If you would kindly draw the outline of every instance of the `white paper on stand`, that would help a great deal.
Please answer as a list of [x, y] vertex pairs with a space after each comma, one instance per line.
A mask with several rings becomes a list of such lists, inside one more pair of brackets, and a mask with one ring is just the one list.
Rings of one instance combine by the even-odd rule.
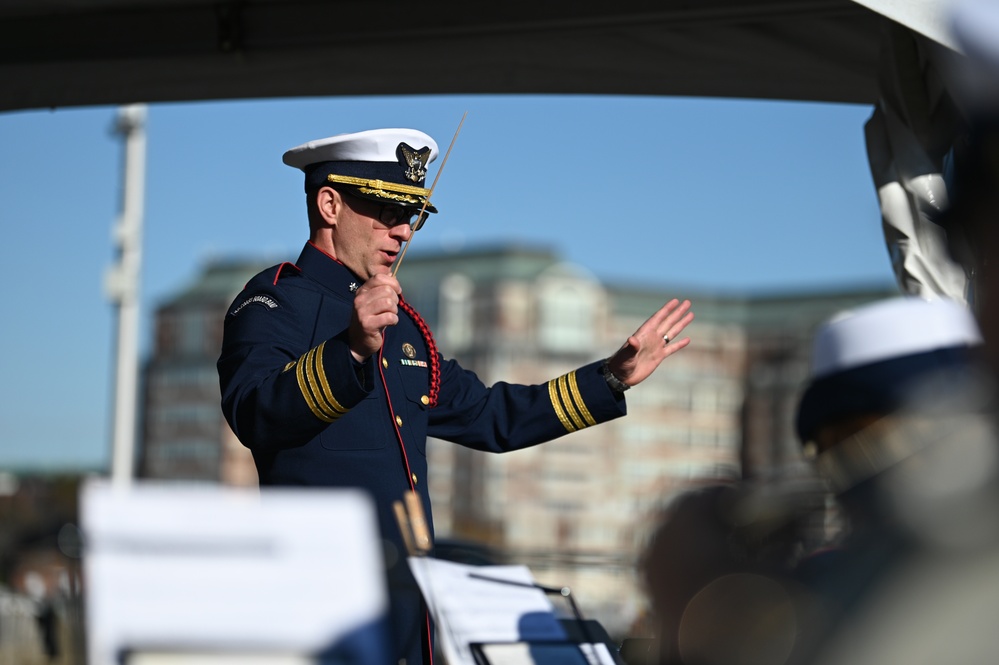
[[[566, 643], [568, 637], [555, 613], [554, 607], [542, 589], [538, 588], [528, 567], [520, 565], [494, 566], [473, 566], [425, 557], [410, 557], [409, 563], [437, 627], [437, 638], [449, 665], [476, 665], [470, 644], [512, 644], [502, 652], [513, 654], [519, 653], [512, 643]], [[582, 645], [582, 651], [591, 663], [613, 664], [614, 660], [604, 645]]]
[[127, 654], [131, 662], [193, 662], [196, 655], [222, 663], [226, 654], [265, 655], [268, 663], [300, 662], [363, 628], [383, 624], [388, 608], [374, 502], [360, 491], [286, 488], [240, 489], [145, 482], [121, 489], [100, 480], [87, 483], [81, 491], [81, 517], [87, 541], [84, 563], [88, 584], [87, 597], [89, 664], [115, 665]]
[[567, 645], [563, 643], [552, 644], [550, 649], [543, 643], [517, 643], [513, 644], [494, 644], [482, 649], [490, 665], [617, 665], [607, 646], [602, 643], [595, 644], [583, 643], [576, 645]]
[[566, 635], [555, 615], [553, 606], [542, 590], [535, 587], [533, 578], [527, 566], [473, 566], [425, 557], [421, 558], [411, 557], [409, 563], [437, 626], [437, 636], [449, 665], [476, 665], [469, 644], [476, 643], [509, 642], [541, 640], [566, 640]]

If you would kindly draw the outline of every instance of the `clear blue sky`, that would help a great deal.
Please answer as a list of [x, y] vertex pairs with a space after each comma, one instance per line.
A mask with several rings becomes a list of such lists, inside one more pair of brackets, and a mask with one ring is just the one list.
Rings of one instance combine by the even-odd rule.
[[[445, 150], [465, 110], [469, 114], [433, 197], [440, 211], [415, 238], [412, 252], [503, 242], [540, 243], [607, 280], [654, 286], [684, 297], [688, 291], [739, 293], [893, 283], [863, 141], [863, 126], [872, 109], [863, 106], [643, 97], [545, 97], [445, 96], [173, 104], [149, 106], [143, 270], [143, 349], [149, 347], [149, 314], [157, 303], [194, 278], [206, 258], [224, 256], [295, 258], [307, 234], [300, 173], [281, 164], [283, 150], [312, 139], [375, 127], [410, 126], [429, 132]], [[103, 466], [110, 457], [112, 310], [103, 290], [103, 277], [113, 258], [111, 226], [120, 208], [122, 141], [111, 133], [115, 107], [0, 113], [0, 217], [3, 233], [0, 252], [4, 274], [0, 412], [0, 466]]]

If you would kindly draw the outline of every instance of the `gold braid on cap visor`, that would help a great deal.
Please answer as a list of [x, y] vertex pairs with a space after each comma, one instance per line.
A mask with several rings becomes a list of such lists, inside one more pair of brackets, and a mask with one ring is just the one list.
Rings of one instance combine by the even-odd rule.
[[389, 182], [377, 179], [370, 179], [330, 174], [326, 176], [329, 182], [356, 186], [362, 193], [375, 195], [379, 197], [411, 204], [423, 204], [430, 191], [426, 188], [411, 186]]

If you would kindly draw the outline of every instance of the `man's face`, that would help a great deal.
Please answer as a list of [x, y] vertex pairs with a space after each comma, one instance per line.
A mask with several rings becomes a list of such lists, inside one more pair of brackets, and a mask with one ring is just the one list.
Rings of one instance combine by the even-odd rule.
[[[403, 221], [393, 222], [393, 212], [402, 213], [398, 206], [384, 205], [347, 194], [340, 194], [343, 205], [333, 232], [333, 240], [337, 259], [362, 279], [366, 280], [375, 275], [388, 273], [402, 246], [412, 235], [411, 226]], [[388, 219], [388, 224], [379, 219]]]

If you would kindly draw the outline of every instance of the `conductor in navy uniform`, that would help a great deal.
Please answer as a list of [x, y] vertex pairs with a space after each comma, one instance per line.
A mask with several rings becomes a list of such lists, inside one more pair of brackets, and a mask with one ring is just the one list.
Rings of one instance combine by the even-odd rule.
[[386, 550], [393, 643], [397, 657], [415, 665], [428, 658], [432, 642], [427, 613], [406, 564], [402, 536], [391, 506], [411, 489], [421, 496], [425, 513], [431, 516], [427, 477], [426, 437], [430, 436], [478, 450], [498, 453], [522, 449], [626, 414], [625, 391], [648, 377], [664, 359], [688, 345], [690, 339], [679, 337], [693, 318], [689, 301], [672, 300], [650, 317], [614, 354], [539, 385], [483, 384], [474, 374], [439, 353], [427, 324], [405, 300], [401, 286], [390, 270], [403, 245], [435, 210], [425, 186], [427, 167], [439, 152], [432, 137], [411, 129], [377, 129], [312, 141], [285, 152], [284, 163], [304, 171], [309, 237], [297, 261], [274, 266], [253, 277], [228, 309], [218, 367], [224, 415], [240, 441], [251, 450], [262, 486], [362, 487], [374, 497]]

